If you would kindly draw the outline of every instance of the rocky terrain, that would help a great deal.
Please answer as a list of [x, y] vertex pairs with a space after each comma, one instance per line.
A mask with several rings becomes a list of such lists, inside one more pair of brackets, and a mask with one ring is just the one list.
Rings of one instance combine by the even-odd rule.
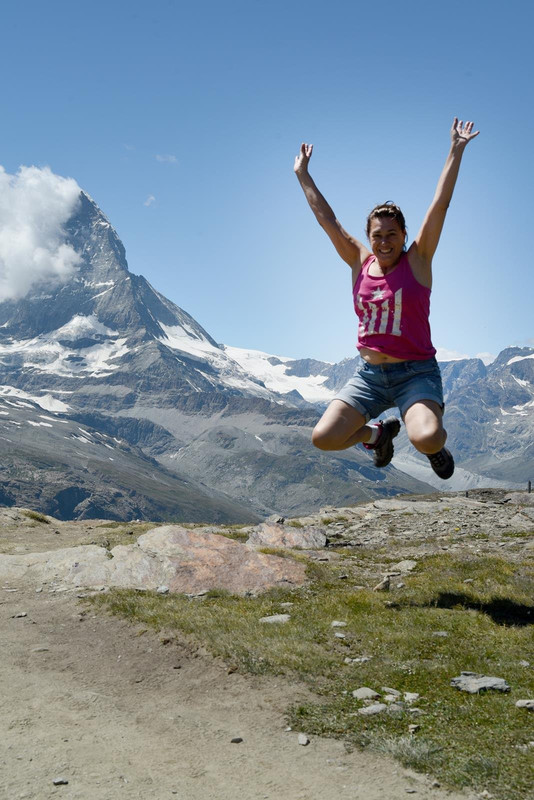
[[304, 737], [299, 745], [298, 731], [287, 731], [282, 712], [291, 698], [305, 697], [307, 691], [280, 679], [247, 678], [213, 660], [186, 639], [167, 639], [118, 619], [95, 614], [77, 603], [77, 595], [104, 590], [111, 585], [185, 592], [198, 599], [211, 588], [227, 587], [245, 595], [264, 591], [268, 586], [304, 584], [303, 562], [280, 557], [280, 548], [296, 548], [305, 560], [340, 562], [347, 581], [385, 591], [394, 603], [396, 587], [423, 556], [447, 550], [468, 555], [501, 554], [512, 563], [534, 552], [534, 495], [492, 489], [446, 495], [408, 496], [375, 500], [352, 507], [324, 507], [316, 514], [284, 520], [278, 516], [251, 526], [153, 526], [139, 522], [119, 523], [104, 520], [64, 521], [12, 507], [0, 510], [0, 626], [4, 652], [0, 669], [3, 770], [0, 783], [4, 796], [43, 800], [57, 797], [108, 800], [124, 797], [152, 800], [175, 796], [203, 800], [233, 800], [234, 796], [317, 800], [331, 795], [348, 800], [396, 800], [408, 792], [423, 798], [458, 800], [472, 796], [443, 792], [433, 780], [403, 769], [384, 756], [346, 751], [341, 742]]
[[[316, 514], [288, 520], [275, 516], [259, 525], [237, 527], [168, 525], [155, 527], [137, 522], [121, 524], [103, 521], [74, 522], [62, 521], [19, 509], [0, 509], [0, 580], [28, 580], [53, 592], [58, 589], [120, 587], [175, 590], [193, 596], [219, 587], [240, 594], [254, 594], [279, 585], [303, 585], [305, 578], [301, 565], [275, 555], [266, 556], [257, 551], [262, 548], [298, 548], [310, 559], [339, 560], [344, 552], [353, 553], [358, 576], [369, 584], [385, 575], [393, 553], [404, 561], [444, 551], [477, 555], [501, 554], [512, 562], [534, 551], [534, 494], [492, 489], [445, 495], [407, 496], [377, 500], [351, 507], [324, 507]], [[373, 557], [358, 564], [358, 550], [372, 550]]]

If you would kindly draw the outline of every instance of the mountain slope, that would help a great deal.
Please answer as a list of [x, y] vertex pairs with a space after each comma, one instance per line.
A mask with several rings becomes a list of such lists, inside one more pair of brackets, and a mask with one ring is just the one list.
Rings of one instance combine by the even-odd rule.
[[[51, 407], [67, 421], [82, 423], [97, 437], [121, 429], [126, 442], [137, 449], [116, 463], [94, 458], [86, 470], [83, 451], [67, 444], [68, 437], [50, 442], [51, 430], [30, 424], [30, 419], [17, 420], [20, 440], [18, 460], [13, 456], [3, 482], [8, 497], [19, 504], [30, 496], [27, 482], [11, 480], [11, 474], [27, 475], [46, 452], [54, 463], [34, 474], [42, 488], [31, 497], [44, 511], [57, 493], [55, 480], [63, 468], [88, 500], [84, 507], [73, 504], [72, 515], [145, 516], [148, 510], [114, 502], [107, 489], [110, 483], [124, 490], [144, 493], [151, 518], [169, 518], [170, 513], [182, 515], [200, 502], [205, 502], [208, 517], [234, 521], [268, 513], [304, 513], [326, 503], [345, 502], [402, 491], [426, 491], [428, 487], [393, 469], [369, 472], [369, 456], [356, 450], [327, 457], [310, 446], [310, 436], [318, 411], [294, 390], [286, 396], [267, 386], [232, 354], [232, 349], [221, 346], [187, 313], [153, 289], [144, 278], [129, 273], [123, 245], [108, 220], [89, 197], [82, 192], [76, 211], [65, 225], [65, 242], [80, 255], [77, 270], [61, 284], [37, 285], [22, 299], [0, 302], [0, 384], [27, 393], [31, 402]], [[297, 378], [317, 362], [292, 362], [291, 370]], [[338, 365], [328, 365], [327, 383], [339, 370]], [[180, 492], [172, 483], [169, 476], [180, 482]], [[93, 440], [94, 454], [101, 443]], [[176, 501], [162, 491], [164, 485]]]

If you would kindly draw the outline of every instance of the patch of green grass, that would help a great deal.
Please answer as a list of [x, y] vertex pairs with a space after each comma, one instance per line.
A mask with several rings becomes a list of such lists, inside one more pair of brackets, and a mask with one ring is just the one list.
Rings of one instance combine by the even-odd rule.
[[[200, 604], [183, 596], [116, 590], [94, 597], [91, 602], [157, 630], [178, 630], [243, 671], [297, 677], [314, 692], [316, 699], [288, 709], [288, 721], [293, 727], [311, 734], [339, 737], [350, 743], [392, 754], [407, 766], [433, 774], [445, 785], [488, 790], [496, 800], [525, 800], [530, 796], [532, 751], [522, 747], [534, 738], [531, 713], [515, 707], [515, 699], [534, 697], [534, 670], [521, 666], [522, 659], [534, 663], [534, 620], [534, 565], [528, 562], [509, 564], [503, 557], [465, 558], [446, 553], [420, 560], [413, 573], [404, 578], [405, 588], [386, 594], [365, 590], [352, 591], [350, 582], [338, 580], [336, 566], [313, 562], [307, 566], [308, 585], [299, 590], [275, 590], [257, 597], [236, 597], [223, 592], [210, 592]], [[420, 717], [406, 713], [363, 717], [356, 712], [362, 704], [351, 696], [354, 689], [366, 685], [380, 692], [383, 685], [419, 694]], [[450, 687], [450, 680], [464, 669], [505, 678], [512, 687], [510, 694], [468, 695]], [[291, 602], [289, 622], [281, 627], [259, 624], [260, 617], [287, 611], [282, 602]], [[345, 640], [336, 639], [332, 620], [346, 621]], [[370, 662], [345, 664], [343, 659], [371, 655]], [[415, 722], [421, 727], [413, 736], [408, 735], [408, 725]]]
[[119, 545], [126, 545], [133, 544], [140, 536], [148, 531], [161, 525], [163, 523], [134, 523], [113, 522], [103, 525], [97, 525], [92, 534], [99, 530], [91, 541], [91, 544], [111, 549]]
[[43, 514], [32, 510], [22, 509], [21, 513], [28, 518], [38, 522], [46, 524], [50, 524], [50, 520]]
[[287, 523], [288, 526], [297, 528], [301, 528], [305, 527], [303, 523], [300, 520], [296, 519], [292, 519], [294, 520], [289, 520]]
[[248, 540], [250, 533], [246, 531], [241, 530], [239, 526], [234, 526], [221, 530], [219, 534], [227, 538], [237, 541], [241, 542], [245, 542]]
[[258, 547], [258, 552], [268, 555], [274, 555], [283, 558], [291, 559], [297, 561], [308, 563], [308, 559], [305, 555], [298, 552], [294, 550], [281, 548], [271, 547]]

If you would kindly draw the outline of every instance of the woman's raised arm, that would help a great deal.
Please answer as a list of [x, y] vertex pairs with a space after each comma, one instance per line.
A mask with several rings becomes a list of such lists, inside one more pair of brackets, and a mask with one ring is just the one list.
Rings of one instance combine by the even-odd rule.
[[433, 257], [438, 245], [448, 207], [452, 197], [458, 175], [463, 153], [467, 144], [478, 135], [479, 131], [473, 132], [474, 123], [459, 121], [455, 116], [451, 130], [451, 147], [439, 180], [433, 200], [427, 212], [420, 230], [415, 240], [416, 249], [422, 267], [430, 271]]
[[308, 202], [318, 222], [328, 235], [340, 257], [353, 269], [353, 273], [359, 271], [363, 262], [371, 252], [362, 243], [350, 235], [341, 225], [330, 206], [315, 184], [308, 171], [308, 165], [313, 149], [313, 145], [302, 143], [299, 154], [295, 158], [294, 170]]

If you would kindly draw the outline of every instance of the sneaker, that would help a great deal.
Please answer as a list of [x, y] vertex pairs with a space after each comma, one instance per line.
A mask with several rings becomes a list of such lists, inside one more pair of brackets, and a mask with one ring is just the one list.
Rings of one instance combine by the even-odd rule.
[[455, 466], [453, 456], [447, 448], [443, 448], [438, 452], [427, 456], [434, 472], [442, 479], [448, 479], [453, 475]]
[[400, 429], [400, 420], [395, 417], [390, 417], [385, 420], [378, 423], [380, 430], [377, 441], [373, 444], [364, 443], [364, 447], [369, 450], [373, 451], [373, 462], [376, 467], [385, 467], [390, 463], [394, 453], [393, 438], [396, 437]]

